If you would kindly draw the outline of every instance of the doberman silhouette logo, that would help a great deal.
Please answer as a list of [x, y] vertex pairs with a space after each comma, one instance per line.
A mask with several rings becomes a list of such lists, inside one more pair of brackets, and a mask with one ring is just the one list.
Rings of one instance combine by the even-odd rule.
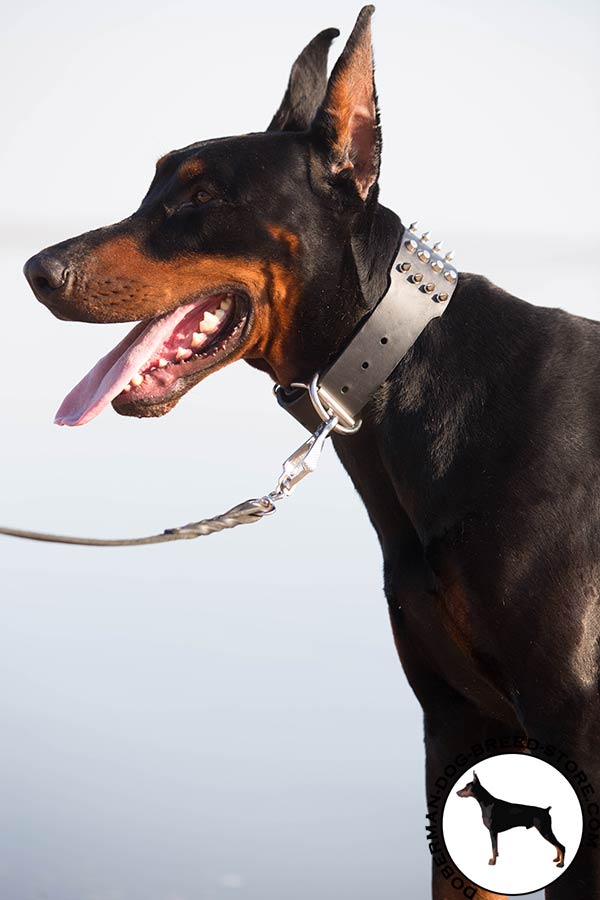
[[490, 891], [508, 894], [521, 894], [541, 889], [556, 880], [569, 865], [580, 845], [583, 828], [583, 816], [575, 791], [564, 776], [546, 762], [528, 755], [515, 753], [496, 756], [480, 762], [457, 780], [446, 801], [442, 822], [444, 839], [450, 856], [458, 869], [475, 884]]

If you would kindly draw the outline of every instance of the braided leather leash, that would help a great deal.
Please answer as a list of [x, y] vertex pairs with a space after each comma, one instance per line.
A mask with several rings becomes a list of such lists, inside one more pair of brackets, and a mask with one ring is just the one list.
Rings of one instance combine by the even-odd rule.
[[275, 503], [289, 495], [301, 480], [316, 469], [325, 442], [338, 423], [337, 417], [333, 416], [320, 424], [313, 434], [284, 462], [282, 471], [275, 489], [262, 497], [244, 501], [222, 514], [178, 527], [167, 529], [160, 534], [128, 539], [102, 539], [60, 535], [12, 528], [0, 527], [0, 534], [35, 541], [85, 546], [104, 547], [139, 546], [191, 539], [212, 534], [241, 525], [255, 523], [276, 511]]
[[248, 500], [217, 516], [180, 527], [168, 529], [159, 534], [129, 539], [102, 539], [71, 536], [0, 527], [0, 534], [20, 538], [37, 541], [75, 545], [103, 547], [138, 546], [190, 539], [211, 534], [243, 524], [250, 524], [275, 511], [275, 506], [266, 498]]

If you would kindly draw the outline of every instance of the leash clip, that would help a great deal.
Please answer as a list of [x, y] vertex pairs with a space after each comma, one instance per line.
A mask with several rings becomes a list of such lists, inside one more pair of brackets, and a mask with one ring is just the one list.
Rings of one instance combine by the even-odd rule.
[[278, 480], [276, 490], [267, 496], [272, 500], [277, 500], [289, 495], [303, 478], [315, 471], [319, 461], [324, 445], [331, 432], [335, 430], [338, 423], [338, 416], [331, 416], [319, 426], [313, 434], [295, 451], [284, 461], [282, 472]]

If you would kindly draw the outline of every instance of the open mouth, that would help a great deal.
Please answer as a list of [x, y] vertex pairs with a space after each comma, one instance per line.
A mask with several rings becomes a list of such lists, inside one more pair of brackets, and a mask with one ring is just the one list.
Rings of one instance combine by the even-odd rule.
[[132, 330], [111, 352], [101, 359], [64, 400], [56, 415], [55, 424], [71, 426], [83, 425], [95, 418], [111, 401], [117, 411], [132, 415], [153, 414], [145, 410], [162, 406], [167, 410], [189, 386], [189, 379], [212, 368], [233, 353], [242, 342], [248, 318], [248, 302], [244, 296], [230, 291], [223, 291], [187, 303], [164, 315], [138, 323]]

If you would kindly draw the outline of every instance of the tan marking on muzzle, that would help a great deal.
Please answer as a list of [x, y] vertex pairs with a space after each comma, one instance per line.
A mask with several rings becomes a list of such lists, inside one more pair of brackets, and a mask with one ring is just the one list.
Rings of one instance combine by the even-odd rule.
[[147, 256], [133, 237], [124, 235], [108, 240], [92, 252], [82, 264], [78, 279], [80, 300], [69, 299], [65, 304], [66, 315], [76, 305], [85, 311], [87, 320], [103, 323], [133, 321], [156, 317], [201, 294], [227, 286], [239, 285], [248, 295], [253, 308], [254, 324], [251, 337], [240, 355], [264, 358], [279, 381], [287, 383], [294, 378], [295, 367], [291, 363], [293, 346], [298, 343], [294, 323], [301, 288], [294, 274], [278, 262], [271, 260], [253, 260], [240, 257], [199, 255], [160, 260]]

